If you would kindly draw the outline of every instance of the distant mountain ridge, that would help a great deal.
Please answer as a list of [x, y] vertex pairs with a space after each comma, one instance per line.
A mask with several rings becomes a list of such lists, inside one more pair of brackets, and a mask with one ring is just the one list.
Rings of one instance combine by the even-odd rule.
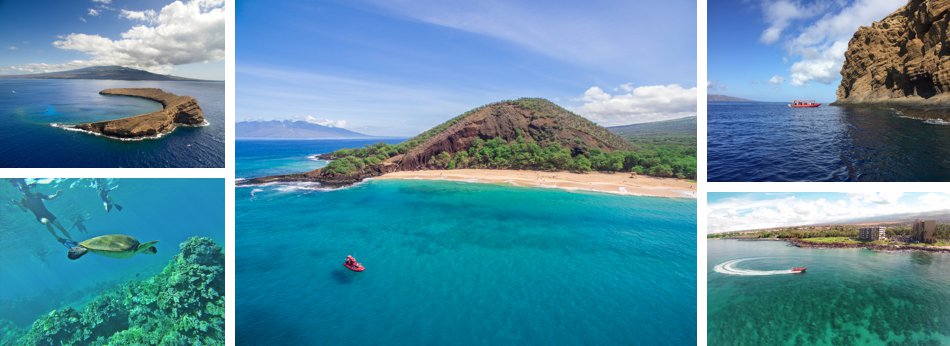
[[936, 220], [940, 223], [945, 223], [950, 222], [950, 209], [945, 210], [941, 210], [922, 212], [914, 212], [883, 215], [879, 216], [863, 217], [849, 219], [833, 222], [828, 222], [816, 224], [814, 225], [818, 226], [841, 224], [858, 224], [904, 222], [909, 222], [915, 219], [931, 219]]
[[371, 136], [341, 128], [320, 125], [304, 121], [278, 120], [273, 120], [269, 121], [248, 121], [236, 123], [235, 130], [235, 137], [239, 139], [340, 139], [363, 138], [370, 138]]
[[12, 75], [0, 75], [0, 79], [88, 79], [99, 80], [158, 81], [206, 81], [204, 80], [167, 75], [157, 74], [142, 70], [119, 66], [94, 66], [72, 70], [34, 74]]
[[760, 102], [757, 101], [741, 98], [724, 95], [713, 94], [709, 94], [707, 97], [707, 103], [722, 102]]
[[607, 129], [611, 132], [624, 137], [662, 136], [696, 136], [697, 128], [697, 116], [692, 116], [683, 118], [653, 122], [628, 125], [608, 127]]

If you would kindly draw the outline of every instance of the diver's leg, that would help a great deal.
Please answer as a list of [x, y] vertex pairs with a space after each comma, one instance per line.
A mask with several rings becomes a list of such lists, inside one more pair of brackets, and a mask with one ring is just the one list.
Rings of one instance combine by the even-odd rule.
[[73, 239], [66, 229], [60, 224], [58, 220], [53, 220], [51, 223], [61, 230], [61, 231], [65, 236], [67, 239], [72, 240], [74, 240]]
[[48, 219], [44, 218], [40, 220], [41, 223], [45, 225], [48, 231], [57, 241], [58, 242], [62, 243], [63, 239], [58, 236], [55, 232], [52, 225], [50, 223]]

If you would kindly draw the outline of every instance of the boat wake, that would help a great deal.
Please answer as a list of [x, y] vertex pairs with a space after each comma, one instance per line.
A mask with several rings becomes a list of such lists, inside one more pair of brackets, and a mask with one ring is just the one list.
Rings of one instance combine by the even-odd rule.
[[747, 258], [743, 259], [739, 259], [727, 261], [715, 266], [714, 270], [719, 273], [728, 275], [751, 276], [767, 276], [771, 275], [794, 274], [793, 270], [756, 270], [736, 268], [735, 265], [744, 261], [757, 259], [759, 258]]

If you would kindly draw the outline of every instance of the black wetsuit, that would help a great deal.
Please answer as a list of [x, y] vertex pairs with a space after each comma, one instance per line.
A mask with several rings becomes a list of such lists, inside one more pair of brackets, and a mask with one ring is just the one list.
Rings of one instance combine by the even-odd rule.
[[33, 193], [24, 197], [22, 201], [22, 205], [33, 213], [38, 221], [42, 222], [42, 219], [45, 218], [51, 222], [56, 220], [56, 218], [45, 206], [43, 201], [44, 197], [43, 194]]

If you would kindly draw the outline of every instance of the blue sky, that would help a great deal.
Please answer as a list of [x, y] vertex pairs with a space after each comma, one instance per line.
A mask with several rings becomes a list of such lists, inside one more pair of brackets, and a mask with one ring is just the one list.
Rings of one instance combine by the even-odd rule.
[[298, 119], [341, 127], [373, 135], [411, 136], [476, 106], [496, 101], [524, 97], [545, 97], [606, 126], [654, 121], [695, 115], [696, 71], [695, 2], [682, 0], [646, 3], [620, 0], [583, 2], [569, 1], [484, 1], [333, 0], [314, 2], [288, 2], [238, 1], [236, 8], [237, 120]]
[[708, 76], [707, 89], [710, 94], [722, 94], [762, 101], [788, 101], [792, 99], [814, 99], [825, 103], [834, 101], [847, 43], [859, 26], [866, 26], [883, 18], [905, 4], [906, 0], [728, 0], [710, 2], [707, 9], [708, 14], [707, 49]]
[[950, 210], [950, 193], [861, 192], [863, 193], [709, 193], [707, 201], [707, 233], [815, 224], [870, 217], [940, 210]]
[[158, 73], [203, 79], [224, 80], [224, 0], [134, 0], [77, 0], [63, 1], [35, 0], [1, 0], [0, 5], [0, 47], [0, 74], [16, 74], [58, 71], [98, 65], [119, 65], [147, 70]]

